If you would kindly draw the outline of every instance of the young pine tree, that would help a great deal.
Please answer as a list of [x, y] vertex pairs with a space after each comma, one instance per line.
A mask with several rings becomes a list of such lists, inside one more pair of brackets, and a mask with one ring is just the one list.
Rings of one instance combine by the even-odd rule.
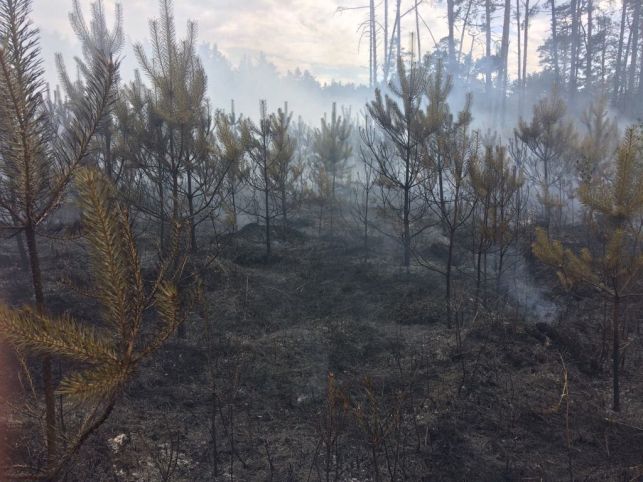
[[[51, 480], [62, 478], [70, 462], [90, 435], [96, 431], [107, 419], [139, 364], [163, 344], [171, 335], [182, 320], [177, 291], [173, 285], [159, 277], [148, 292], [144, 285], [140, 260], [131, 228], [128, 211], [116, 200], [114, 186], [103, 173], [91, 168], [80, 168], [76, 176], [82, 213], [84, 234], [88, 244], [93, 285], [92, 295], [101, 303], [101, 322], [89, 324], [79, 322], [67, 316], [52, 318], [37, 308], [13, 309], [0, 304], [0, 334], [22, 350], [50, 357], [57, 357], [72, 361], [85, 367], [66, 375], [58, 385], [57, 393], [65, 396], [67, 410], [78, 411], [80, 422], [73, 434], [66, 433], [66, 442], [47, 463], [44, 469], [20, 476]], [[143, 327], [150, 323], [145, 314], [153, 308], [157, 311], [158, 320], [151, 330]]]
[[[82, 83], [79, 88], [82, 95], [70, 107], [66, 123], [62, 129], [52, 124], [46, 100], [46, 86], [41, 65], [38, 32], [29, 19], [31, 4], [30, 0], [7, 0], [0, 3], [0, 125], [0, 230], [7, 232], [23, 232], [26, 238], [35, 302], [35, 312], [41, 316], [46, 316], [45, 301], [37, 236], [47, 218], [62, 202], [68, 185], [77, 166], [87, 157], [92, 139], [98, 130], [105, 113], [113, 101], [113, 87], [117, 79], [118, 63], [113, 59], [96, 54], [91, 65], [81, 71]], [[42, 353], [48, 461], [51, 466], [57, 459], [57, 431], [55, 403], [50, 354]]]
[[[112, 29], [108, 29], [103, 1], [99, 0], [91, 5], [91, 21], [86, 23], [82, 9], [78, 0], [74, 0], [73, 9], [69, 14], [70, 23], [82, 46], [82, 57], [75, 57], [75, 63], [78, 71], [85, 72], [92, 69], [92, 65], [102, 59], [116, 58], [122, 50], [124, 43], [122, 9], [120, 4], [115, 4], [115, 21]], [[115, 179], [119, 176], [121, 171], [115, 163], [113, 152], [113, 138], [114, 134], [113, 115], [111, 109], [107, 109], [103, 114], [95, 139], [98, 147], [95, 151], [96, 158], [95, 162], [103, 169], [110, 178]], [[56, 54], [56, 61], [60, 79], [64, 90], [71, 102], [82, 102], [84, 88], [82, 78], [74, 81], [70, 78], [61, 54]], [[112, 85], [114, 98], [118, 96], [118, 84]]]
[[600, 180], [605, 175], [609, 162], [618, 143], [618, 130], [615, 122], [609, 118], [608, 105], [605, 97], [601, 97], [597, 101], [592, 103], [582, 115], [581, 119], [585, 132], [579, 143], [579, 159], [577, 163], [577, 173], [581, 184], [590, 184], [595, 180]]
[[290, 126], [292, 118], [292, 112], [289, 113], [286, 106], [284, 110], [278, 109], [277, 113], [271, 115], [270, 119], [271, 125], [270, 131], [272, 140], [271, 143], [272, 147], [271, 152], [272, 160], [270, 164], [270, 176], [280, 205], [284, 234], [285, 235], [288, 223], [288, 214], [291, 204], [291, 193], [299, 177], [302, 173], [294, 163], [294, 159], [296, 147], [296, 140], [290, 133]]
[[[439, 223], [448, 242], [444, 268], [428, 267], [442, 273], [445, 279], [445, 295], [447, 322], [451, 327], [452, 315], [452, 287], [454, 256], [457, 240], [457, 234], [466, 224], [473, 212], [473, 204], [468, 194], [468, 186], [469, 168], [476, 160], [479, 152], [478, 133], [470, 133], [469, 128], [471, 121], [470, 106], [471, 98], [467, 97], [467, 102], [456, 118], [451, 114], [446, 100], [449, 90], [441, 86], [441, 77], [438, 71], [428, 84], [429, 107], [426, 121], [431, 123], [440, 118], [440, 123], [436, 125], [434, 135], [427, 137], [426, 142], [427, 157], [426, 166], [427, 173], [425, 177], [426, 201]], [[439, 118], [433, 112], [442, 112]]]
[[330, 187], [329, 211], [330, 217], [330, 234], [333, 235], [337, 204], [337, 187], [346, 175], [348, 170], [347, 163], [352, 154], [352, 147], [350, 143], [350, 137], [352, 129], [349, 116], [341, 116], [337, 114], [336, 103], [333, 103], [330, 121], [325, 118], [321, 118], [321, 126], [314, 131], [313, 149], [318, 170], [323, 172], [329, 179]]
[[[134, 50], [142, 70], [152, 82], [152, 91], [148, 100], [152, 110], [150, 120], [154, 127], [153, 146], [156, 163], [145, 166], [149, 176], [161, 183], [161, 199], [157, 199], [157, 206], [146, 205], [146, 209], [164, 225], [166, 221], [165, 193], [169, 190], [170, 218], [173, 239], [171, 244], [177, 244], [178, 231], [185, 223], [189, 224], [191, 236], [190, 242], [192, 250], [196, 250], [196, 239], [194, 235], [194, 207], [189, 200], [194, 198], [193, 161], [198, 155], [195, 136], [203, 120], [207, 80], [205, 71], [196, 53], [196, 24], [188, 21], [187, 36], [182, 42], [177, 40], [171, 0], [161, 0], [161, 17], [149, 23], [152, 43], [152, 55], [148, 57], [141, 43], [134, 46]], [[188, 205], [188, 214], [184, 212], [184, 205]]]
[[487, 254], [493, 250], [496, 255], [496, 292], [500, 289], [505, 257], [509, 248], [516, 237], [516, 225], [518, 221], [521, 209], [519, 191], [523, 184], [523, 180], [516, 167], [508, 159], [505, 147], [488, 145], [485, 149], [485, 156], [481, 159], [477, 159], [470, 165], [469, 172], [471, 186], [475, 199], [474, 224], [473, 222], [476, 263], [476, 294], [475, 299], [476, 307], [479, 301], [482, 281], [487, 279]]
[[579, 196], [582, 202], [591, 212], [589, 219], [597, 242], [591, 243], [577, 253], [563, 246], [560, 241], [551, 240], [544, 230], [538, 230], [533, 252], [543, 262], [556, 268], [561, 284], [568, 288], [578, 284], [585, 284], [594, 288], [612, 304], [613, 410], [620, 411], [620, 342], [622, 302], [631, 294], [643, 268], [643, 256], [640, 245], [640, 231], [636, 225], [643, 214], [643, 145], [640, 131], [629, 128], [617, 153], [614, 170], [610, 176], [593, 185], [585, 184], [580, 187]]
[[216, 140], [215, 144], [216, 156], [220, 159], [220, 163], [229, 166], [224, 182], [224, 194], [226, 199], [227, 223], [232, 227], [232, 231], [236, 232], [238, 228], [238, 198], [248, 172], [245, 161], [245, 149], [241, 139], [240, 124], [243, 120], [236, 117], [233, 109], [231, 113], [218, 112], [215, 116], [215, 132]]
[[422, 201], [421, 188], [424, 178], [425, 157], [422, 145], [427, 135], [425, 119], [422, 114], [422, 103], [427, 85], [426, 72], [414, 62], [408, 69], [399, 58], [397, 83], [391, 86], [392, 96], [384, 95], [376, 88], [374, 100], [367, 104], [367, 109], [373, 125], [368, 127], [361, 132], [363, 142], [370, 154], [366, 159], [371, 162], [375, 172], [376, 183], [380, 188], [384, 211], [392, 217], [396, 237], [401, 241], [403, 255], [403, 265], [408, 269], [411, 261], [413, 238], [423, 230], [423, 223], [426, 207]]
[[549, 233], [553, 219], [553, 209], [557, 210], [559, 214], [559, 224], [564, 202], [562, 194], [565, 177], [569, 170], [570, 155], [573, 151], [576, 141], [576, 135], [573, 125], [566, 119], [566, 110], [563, 100], [556, 96], [543, 99], [534, 106], [532, 120], [528, 123], [521, 119], [518, 126], [515, 130], [515, 139], [527, 148], [528, 154], [522, 167], [525, 176], [531, 183], [537, 187], [537, 197], [541, 205], [542, 211], [541, 217], [545, 228]]
[[270, 259], [272, 250], [271, 233], [271, 221], [279, 215], [278, 207], [274, 201], [274, 184], [271, 177], [273, 170], [274, 157], [271, 150], [271, 143], [272, 139], [271, 132], [272, 125], [271, 118], [267, 112], [267, 104], [265, 100], [260, 100], [260, 119], [258, 124], [253, 123], [250, 119], [246, 119], [241, 125], [241, 139], [251, 163], [247, 181], [254, 194], [249, 207], [246, 211], [255, 215], [264, 222], [265, 229], [266, 259]]

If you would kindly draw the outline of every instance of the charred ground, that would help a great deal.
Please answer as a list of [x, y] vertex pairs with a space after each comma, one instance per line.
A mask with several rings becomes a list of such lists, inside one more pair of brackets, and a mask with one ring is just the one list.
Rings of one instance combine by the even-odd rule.
[[[600, 353], [600, 332], [583, 318], [583, 306], [567, 295], [561, 300], [569, 305], [557, 319], [539, 321], [517, 304], [495, 302], [473, 314], [470, 303], [462, 303], [450, 328], [445, 322], [440, 276], [418, 267], [407, 271], [387, 255], [383, 238], [374, 240], [369, 258], [365, 262], [359, 241], [350, 237], [320, 240], [303, 228], [290, 230], [277, 242], [273, 260], [264, 261], [260, 236], [252, 224], [220, 242], [216, 259], [194, 256], [188, 262], [200, 272], [204, 302], [186, 321], [184, 338], [177, 336], [142, 368], [106, 425], [85, 445], [67, 480], [317, 480], [634, 480], [641, 475], [643, 432], [643, 383], [640, 377], [641, 349], [635, 345], [627, 349], [623, 371], [624, 411], [616, 417], [609, 409], [610, 378], [607, 358]], [[61, 281], [66, 277], [80, 281], [85, 275], [72, 244], [51, 241], [44, 254], [48, 304], [55, 313], [67, 312], [87, 321], [99, 316], [95, 304]], [[13, 244], [4, 243], [3, 290], [15, 302], [29, 302], [29, 274], [14, 263]], [[3, 421], [9, 429], [6, 438], [12, 460], [29, 456], [16, 447], [29, 447], [29, 427], [38, 428], [26, 410], [18, 417]], [[1, 376], [11, 378], [17, 404], [27, 383], [10, 370]], [[557, 285], [548, 273], [534, 272], [541, 282]], [[456, 298], [469, 296], [463, 288]]]

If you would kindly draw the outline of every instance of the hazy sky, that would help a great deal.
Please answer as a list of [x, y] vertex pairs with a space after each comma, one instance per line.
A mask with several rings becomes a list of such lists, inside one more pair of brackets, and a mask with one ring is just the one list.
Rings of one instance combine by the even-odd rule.
[[[296, 68], [307, 69], [322, 81], [334, 80], [368, 83], [368, 46], [363, 41], [360, 47], [359, 23], [365, 19], [367, 10], [338, 11], [338, 6], [353, 7], [367, 4], [367, 0], [175, 0], [174, 7], [178, 31], [182, 36], [187, 19], [197, 20], [199, 28], [199, 41], [215, 44], [235, 63], [245, 54], [255, 57], [262, 51], [282, 71]], [[41, 30], [47, 70], [53, 69], [53, 53], [62, 50], [66, 58], [77, 53], [77, 43], [67, 19], [72, 0], [33, 0], [34, 20]], [[126, 71], [135, 67], [130, 45], [148, 39], [148, 19], [158, 16], [159, 1], [155, 0], [122, 0], [127, 46], [123, 66]], [[444, 17], [444, 1], [425, 0], [421, 10], [423, 16], [437, 40], [446, 35], [446, 21]], [[533, 24], [530, 40], [530, 70], [537, 67], [536, 48], [546, 28], [545, 19], [537, 19]], [[427, 29], [422, 28], [423, 49], [431, 47], [432, 40]], [[103, 0], [110, 19], [113, 12], [114, 0]], [[500, 35], [501, 11], [496, 13], [496, 38]], [[89, 7], [93, 0], [80, 0], [89, 17]], [[406, 31], [410, 33], [414, 21], [409, 15]], [[515, 53], [510, 60], [511, 71], [515, 71]], [[403, 0], [403, 9], [413, 4], [413, 0]], [[515, 33], [512, 31], [512, 51], [515, 52]], [[465, 48], [469, 49], [471, 38], [465, 40]], [[478, 42], [484, 40], [480, 34]]]

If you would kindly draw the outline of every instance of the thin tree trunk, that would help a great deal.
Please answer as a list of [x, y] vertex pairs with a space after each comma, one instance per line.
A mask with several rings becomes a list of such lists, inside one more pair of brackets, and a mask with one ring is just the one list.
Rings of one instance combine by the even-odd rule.
[[[42, 357], [42, 372], [45, 395], [45, 413], [47, 450], [48, 466], [55, 466], [57, 447], [57, 432], [56, 419], [55, 396], [53, 383], [51, 357], [47, 355]], [[26, 223], [25, 230], [25, 234], [29, 256], [36, 307], [38, 313], [44, 313], [44, 295], [40, 262], [34, 227], [30, 220]]]
[[287, 205], [287, 195], [285, 187], [285, 185], [282, 185], [281, 196], [282, 211], [282, 215], [284, 234], [284, 238], [286, 235], [286, 230], [288, 226]]
[[[607, 35], [602, 35], [601, 56], [601, 88], [604, 93], [607, 90], [605, 81], [606, 71], [606, 55], [608, 50], [607, 43]], [[602, 27], [604, 32], [606, 32], [606, 25], [604, 22]]]
[[333, 168], [331, 190], [331, 195], [330, 218], [330, 233], [331, 239], [334, 235], [334, 220], [336, 205], [335, 193], [336, 185], [336, 171], [334, 166]]
[[613, 90], [613, 98], [616, 102], [619, 97], [619, 93], [621, 84], [622, 74], [624, 70], [623, 61], [627, 61], [623, 57], [623, 52], [625, 32], [625, 26], [627, 18], [627, 0], [622, 0], [621, 20], [617, 54]]
[[388, 16], [389, 18], [388, 0], [384, 0], [384, 33], [383, 31], [384, 39], [384, 80], [385, 84], [388, 80], [388, 78], [390, 71], [390, 66], [389, 43], [389, 39]]
[[237, 233], [238, 222], [237, 218], [236, 197], [236, 189], [233, 184], [233, 186], [231, 190], [232, 208], [233, 220], [233, 233]]
[[28, 269], [29, 263], [28, 257], [24, 242], [22, 233], [18, 232], [16, 235], [16, 242], [20, 260], [20, 265], [22, 269]]
[[404, 266], [408, 269], [410, 266], [411, 250], [410, 227], [410, 208], [409, 191], [408, 187], [405, 187], [404, 192], [404, 210], [403, 214], [404, 234]]
[[578, 0], [571, 0], [570, 8], [572, 17], [571, 34], [572, 35], [571, 42], [570, 69], [570, 95], [573, 100], [577, 91], [578, 54], [579, 29], [578, 12]]
[[628, 85], [630, 96], [632, 96], [634, 92], [635, 81], [637, 69], [636, 71], [639, 49], [639, 33], [641, 6], [641, 0], [634, 0], [634, 9], [632, 19], [632, 24], [631, 31], [632, 35], [630, 69]]
[[586, 61], [586, 86], [587, 88], [591, 87], [592, 81], [593, 48], [593, 0], [587, 0], [587, 28], [586, 26], [587, 34], [587, 44]]
[[558, 51], [558, 38], [556, 10], [555, 4], [555, 0], [550, 0], [551, 8], [551, 20], [552, 42], [552, 60], [554, 65], [555, 83], [557, 86], [560, 81], [560, 75]]
[[165, 237], [165, 201], [163, 181], [163, 177], [164, 177], [162, 161], [159, 158], [158, 165], [158, 180], [157, 180], [159, 196], [159, 206], [160, 210], [159, 215], [159, 228], [160, 246], [161, 254], [164, 255], [166, 250]]
[[486, 67], [485, 80], [485, 91], [487, 96], [487, 100], [489, 100], [491, 91], [492, 84], [491, 75], [491, 27], [491, 0], [485, 0], [485, 52], [487, 63]]
[[520, 0], [516, 0], [516, 17], [517, 49], [517, 74], [519, 85], [522, 85], [521, 81], [522, 79], [522, 72], [521, 49], [521, 43], [522, 45], [521, 36], [521, 23], [520, 4]]
[[[15, 236], [16, 238], [16, 243], [19, 255], [20, 261], [20, 265], [21, 269], [25, 270], [29, 269], [30, 265], [27, 252], [25, 246], [22, 231], [18, 231]], [[15, 226], [21, 225], [19, 221], [16, 217], [12, 215], [12, 220]]]
[[191, 167], [188, 166], [186, 174], [187, 178], [187, 196], [189, 213], [190, 243], [191, 251], [194, 255], [198, 250], [196, 234], [196, 227], [194, 217], [195, 212], [194, 209], [194, 204], [192, 182]]
[[620, 411], [620, 385], [619, 374], [620, 352], [620, 332], [619, 334], [620, 299], [618, 294], [616, 294], [613, 299], [613, 319], [612, 323], [613, 335], [613, 410], [617, 412]]
[[506, 110], [506, 98], [508, 78], [508, 62], [509, 40], [509, 36], [511, 17], [511, 0], [505, 0], [504, 10], [503, 29], [501, 45], [501, 71], [502, 107], [501, 106], [502, 112], [501, 111], [502, 124], [504, 125]]
[[179, 187], [178, 174], [175, 169], [172, 175], [172, 231], [174, 239], [171, 241], [174, 243], [178, 243], [178, 232], [180, 220], [179, 197]]
[[452, 263], [453, 257], [453, 250], [455, 242], [455, 227], [452, 227], [450, 231], [449, 238], [449, 244], [447, 260], [446, 271], [446, 298], [447, 320], [447, 326], [451, 329], [452, 319], [451, 292]]
[[[404, 247], [404, 265], [408, 271], [410, 266], [411, 252], [410, 218], [410, 209], [411, 169], [411, 152], [410, 137], [407, 137], [406, 148], [405, 170], [404, 193], [403, 219], [404, 229], [403, 237]], [[410, 133], [412, 128], [410, 119], [407, 115], [406, 131]]]
[[447, 0], [447, 9], [448, 31], [448, 51], [449, 71], [453, 73], [455, 68], [455, 42], [454, 38], [455, 20], [455, 0]]
[[463, 49], [465, 32], [468, 26], [470, 13], [473, 4], [473, 0], [469, 0], [467, 4], [467, 9], [464, 17], [463, 22], [460, 38], [460, 42], [458, 52], [458, 63], [461, 62], [462, 53]]
[[523, 91], [526, 87], [527, 73], [528, 46], [528, 41], [529, 19], [530, 15], [529, 6], [529, 0], [525, 0], [524, 32], [523, 49], [523, 54], [522, 61], [523, 59], [522, 71]]
[[639, 73], [638, 97], [639, 106], [640, 108], [641, 104], [643, 96], [643, 62], [640, 62]]
[[111, 144], [112, 140], [111, 127], [111, 123], [108, 116], [105, 128], [105, 168], [107, 175], [111, 180], [115, 180], [113, 164], [112, 157], [112, 151]]
[[397, 59], [401, 59], [401, 0], [397, 0], [396, 13], [397, 36], [396, 41]]
[[620, 86], [620, 90], [622, 98], [621, 103], [622, 106], [626, 104], [626, 97], [628, 94], [628, 85], [627, 78], [628, 80], [627, 63], [627, 59], [630, 58], [630, 50], [632, 43], [633, 34], [633, 29], [630, 28], [628, 32], [628, 38], [625, 47], [624, 59], [625, 59], [624, 69], [622, 75], [622, 80]]
[[364, 243], [365, 261], [368, 261], [369, 254], [368, 231], [368, 226], [369, 204], [370, 188], [367, 183], [365, 202], [364, 223]]
[[486, 235], [488, 224], [488, 208], [489, 200], [487, 196], [484, 208], [483, 223], [480, 232], [480, 240], [478, 244], [478, 248], [476, 268], [476, 276], [475, 305], [474, 312], [476, 312], [479, 305], [482, 273], [482, 260], [484, 245], [486, 241]]
[[263, 159], [264, 194], [266, 233], [266, 259], [269, 259], [271, 255], [271, 244], [270, 221], [269, 194], [269, 184], [268, 161], [268, 157], [266, 139], [267, 134], [264, 126], [263, 141], [263, 153], [262, 151]]
[[419, 12], [419, 8], [420, 0], [416, 0], [415, 7], [415, 13], [416, 29], [418, 56], [418, 62], [421, 63], [422, 61], [421, 38], [420, 31]]
[[375, 5], [375, 0], [370, 0], [370, 28], [371, 34], [370, 38], [371, 42], [371, 57], [372, 81], [374, 87], [378, 84], [378, 74], [377, 45], [377, 30], [376, 26]]

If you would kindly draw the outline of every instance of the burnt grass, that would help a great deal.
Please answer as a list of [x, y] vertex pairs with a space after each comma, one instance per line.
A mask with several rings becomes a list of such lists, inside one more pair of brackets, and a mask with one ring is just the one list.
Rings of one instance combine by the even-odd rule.
[[[622, 413], [611, 413], [609, 357], [599, 359], [600, 333], [571, 305], [560, 319], [534, 322], [508, 306], [483, 310], [476, 316], [463, 307], [460, 332], [445, 322], [442, 277], [418, 267], [406, 272], [389, 255], [391, 248], [375, 241], [367, 262], [358, 240], [321, 239], [294, 231], [277, 237], [272, 260], [264, 260], [260, 234], [250, 228], [224, 240], [214, 261], [196, 254], [190, 261], [203, 282], [204, 302], [187, 318], [184, 337], [176, 336], [142, 366], [107, 423], [86, 443], [65, 480], [183, 480], [295, 481], [320, 480], [548, 480], [627, 481], [643, 478], [643, 384], [640, 336], [628, 350], [623, 369]], [[61, 281], [64, 275], [81, 284], [87, 272], [81, 243], [42, 242], [48, 308], [55, 313], [67, 312], [91, 323], [98, 318], [98, 307]], [[1, 376], [15, 388], [11, 411], [3, 398], [3, 431], [10, 461], [20, 463], [37, 434], [38, 424], [19, 409], [22, 390], [15, 365], [7, 364]], [[13, 242], [4, 241], [1, 261], [3, 298], [17, 305], [30, 302], [29, 274], [17, 264]], [[556, 281], [541, 275], [553, 288]], [[329, 373], [334, 384], [329, 397]]]

